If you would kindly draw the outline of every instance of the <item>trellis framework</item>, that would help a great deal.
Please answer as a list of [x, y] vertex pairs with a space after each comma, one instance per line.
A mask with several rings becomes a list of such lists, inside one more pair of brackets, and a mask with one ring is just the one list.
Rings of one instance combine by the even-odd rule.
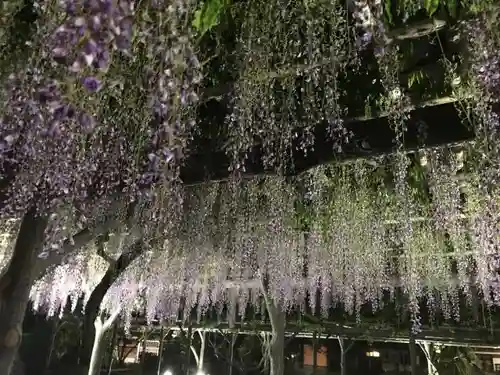
[[[425, 300], [430, 310], [447, 318], [460, 319], [459, 305], [461, 293], [465, 293], [469, 304], [477, 297], [477, 289], [488, 305], [496, 304], [497, 293], [495, 260], [498, 238], [487, 236], [496, 230], [494, 216], [490, 219], [484, 214], [498, 215], [489, 197], [482, 197], [472, 178], [454, 178], [458, 167], [463, 168], [467, 161], [453, 162], [457, 157], [454, 152], [430, 151], [423, 160], [434, 200], [423, 205], [415, 192], [405, 197], [389, 194], [387, 188], [368, 178], [373, 167], [367, 163], [319, 168], [302, 177], [306, 185], [297, 180], [300, 191], [283, 177], [267, 177], [244, 181], [239, 184], [221, 183], [195, 186], [184, 191], [180, 201], [174, 198], [167, 207], [173, 212], [181, 200], [184, 213], [162, 246], [152, 247], [111, 287], [103, 306], [127, 305], [130, 312], [143, 297], [148, 318], [176, 319], [181, 306], [185, 315], [194, 307], [202, 317], [212, 306], [223, 310], [228, 305], [238, 305], [239, 315], [244, 316], [247, 303], [259, 308], [264, 292], [287, 309], [304, 309], [307, 304], [327, 316], [332, 305], [338, 304], [351, 313], [358, 316], [362, 307], [368, 303], [375, 310], [383, 306], [389, 293], [394, 298], [399, 289], [408, 296], [410, 312], [418, 317], [418, 302]], [[71, 276], [67, 271], [64, 278], [51, 276], [41, 281], [32, 292], [39, 306], [52, 306], [52, 313], [64, 302], [67, 295], [73, 293], [75, 302], [81, 293], [84, 280], [99, 280], [106, 267], [101, 258], [101, 272], [94, 266], [84, 269], [84, 260], [71, 265]], [[397, 215], [401, 198], [421, 216], [405, 219], [412, 225], [412, 235], [403, 243], [399, 235], [403, 218]], [[463, 208], [460, 202], [461, 186], [468, 189], [468, 201]], [[307, 203], [306, 211], [298, 214], [297, 205]], [[47, 286], [54, 291], [52, 299], [47, 292]]]

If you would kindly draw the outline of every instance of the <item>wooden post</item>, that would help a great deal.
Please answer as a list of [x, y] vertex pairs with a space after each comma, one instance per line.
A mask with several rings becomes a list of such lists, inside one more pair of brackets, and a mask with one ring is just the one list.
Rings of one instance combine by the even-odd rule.
[[229, 375], [233, 375], [233, 371], [234, 355], [234, 348], [236, 341], [236, 335], [237, 334], [233, 333], [231, 335], [231, 339], [230, 358], [230, 362]]
[[198, 372], [202, 372], [204, 364], [204, 360], [206, 341], [206, 331], [202, 330], [204, 331], [198, 331], [198, 332], [200, 339], [200, 349], [198, 359], [199, 359], [197, 369], [198, 367]]
[[410, 333], [409, 348], [410, 355], [411, 371], [411, 375], [417, 375], [417, 349], [416, 344], [415, 337], [413, 333]]
[[140, 364], [140, 373], [141, 375], [144, 374], [144, 366], [146, 355], [146, 343], [148, 336], [147, 330], [146, 332], [145, 330], [143, 344], [141, 355]]
[[345, 361], [346, 355], [346, 351], [345, 347], [344, 338], [340, 337], [338, 337], [339, 344], [340, 348], [340, 361], [341, 375], [346, 375], [346, 365]]
[[115, 322], [111, 339], [110, 348], [109, 364], [108, 369], [108, 375], [110, 375], [112, 371], [114, 356], [114, 351], [116, 344], [118, 332], [118, 324], [119, 323]]
[[157, 375], [161, 375], [162, 363], [163, 346], [164, 334], [164, 328], [162, 325], [160, 332], [160, 338], [159, 347], [158, 358], [157, 371]]
[[188, 328], [188, 333], [187, 331], [188, 338], [187, 336], [188, 342], [187, 357], [186, 361], [187, 363], [186, 374], [189, 375], [190, 371], [191, 357], [191, 351], [190, 349], [192, 345], [192, 335], [193, 337], [192, 331], [192, 327], [191, 324]]
[[318, 350], [317, 343], [317, 332], [314, 332], [313, 335], [312, 343], [313, 365], [313, 374], [316, 374], [317, 370], [317, 354]]

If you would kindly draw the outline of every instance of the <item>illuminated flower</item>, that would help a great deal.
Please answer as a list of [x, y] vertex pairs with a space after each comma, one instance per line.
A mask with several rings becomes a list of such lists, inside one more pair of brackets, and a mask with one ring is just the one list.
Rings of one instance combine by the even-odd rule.
[[101, 82], [97, 79], [94, 77], [86, 77], [82, 79], [82, 83], [86, 90], [90, 92], [94, 92], [98, 91], [101, 85]]

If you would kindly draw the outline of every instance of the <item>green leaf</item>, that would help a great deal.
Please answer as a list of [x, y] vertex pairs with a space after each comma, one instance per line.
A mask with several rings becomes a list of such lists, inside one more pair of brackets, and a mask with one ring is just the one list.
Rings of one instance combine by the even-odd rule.
[[384, 13], [387, 20], [389, 24], [393, 25], [393, 19], [391, 9], [392, 0], [385, 0], [384, 3]]
[[196, 11], [192, 24], [193, 27], [199, 32], [200, 36], [202, 36], [218, 24], [220, 15], [224, 9], [226, 4], [224, 0], [207, 0], [202, 4], [201, 8]]
[[429, 16], [432, 16], [437, 10], [439, 6], [439, 0], [424, 0], [424, 6]]
[[451, 17], [455, 19], [457, 18], [457, 1], [459, 0], [447, 0], [447, 6], [448, 12]]

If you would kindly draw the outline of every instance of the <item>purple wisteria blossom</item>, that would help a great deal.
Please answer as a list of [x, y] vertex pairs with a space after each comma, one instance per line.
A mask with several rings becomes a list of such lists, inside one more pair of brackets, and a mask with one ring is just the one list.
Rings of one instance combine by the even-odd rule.
[[90, 92], [94, 92], [98, 91], [101, 85], [101, 82], [97, 79], [94, 77], [86, 77], [82, 79], [82, 83], [86, 90]]
[[[42, 211], [49, 212], [61, 205], [77, 206], [82, 213], [94, 201], [115, 193], [128, 194], [133, 201], [148, 191], [164, 176], [168, 177], [180, 160], [187, 136], [193, 124], [197, 99], [196, 88], [201, 79], [200, 65], [191, 42], [190, 8], [181, 0], [167, 4], [158, 4], [155, 9], [143, 7], [140, 14], [136, 14], [134, 0], [86, 0], [82, 1], [62, 0], [59, 7], [46, 9], [47, 14], [59, 23], [45, 29], [43, 41], [36, 46], [44, 64], [31, 61], [24, 70], [12, 75], [4, 85], [5, 110], [0, 116], [0, 172], [4, 175], [11, 173], [7, 195], [13, 197], [2, 211], [14, 214], [24, 211], [34, 200]], [[165, 33], [162, 37], [151, 32], [161, 11]], [[127, 72], [131, 65], [145, 76], [141, 82]], [[137, 90], [123, 90], [123, 85], [132, 84]], [[147, 45], [141, 56], [137, 58], [137, 51]]]
[[355, 21], [356, 28], [358, 29], [359, 35], [356, 41], [358, 48], [362, 50], [367, 48], [370, 44], [374, 43], [376, 44], [375, 53], [381, 55], [385, 52], [383, 47], [387, 41], [386, 31], [383, 21], [383, 15], [382, 0], [353, 0], [349, 2], [353, 17]]
[[63, 2], [63, 8], [67, 16], [67, 20], [57, 28], [53, 36], [53, 45], [52, 54], [55, 60], [70, 67], [72, 71], [78, 72], [87, 67], [106, 70], [109, 66], [111, 51], [115, 49], [126, 52], [130, 51], [133, 31], [133, 23], [134, 5], [132, 1], [121, 0], [115, 3], [110, 0], [91, 0], [78, 4], [71, 0]]

